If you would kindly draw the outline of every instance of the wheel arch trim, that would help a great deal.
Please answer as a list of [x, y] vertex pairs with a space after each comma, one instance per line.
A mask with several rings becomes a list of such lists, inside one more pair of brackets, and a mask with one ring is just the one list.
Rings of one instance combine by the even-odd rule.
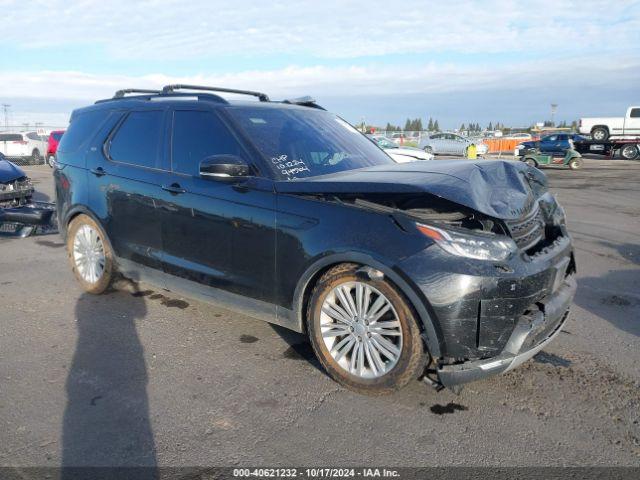
[[408, 300], [418, 316], [424, 329], [424, 338], [430, 353], [433, 357], [439, 357], [441, 353], [439, 338], [432, 318], [419, 294], [401, 274], [393, 268], [368, 254], [360, 252], [341, 252], [323, 256], [312, 263], [300, 277], [294, 293], [293, 306], [296, 322], [299, 326], [301, 331], [306, 331], [305, 322], [306, 304], [313, 285], [323, 272], [335, 265], [343, 263], [354, 263], [374, 268], [380, 271], [394, 283]]

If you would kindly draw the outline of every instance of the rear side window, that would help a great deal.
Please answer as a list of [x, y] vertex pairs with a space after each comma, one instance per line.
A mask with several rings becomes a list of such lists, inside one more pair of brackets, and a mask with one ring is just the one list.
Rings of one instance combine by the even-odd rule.
[[[155, 110], [153, 111], [144, 111], [132, 112], [128, 115], [115, 134], [110, 143], [109, 154], [112, 160], [123, 163], [152, 168], [160, 168], [160, 142], [162, 134], [164, 111]], [[68, 132], [63, 137], [63, 143], [67, 136]]]
[[0, 141], [23, 141], [22, 135], [20, 134], [0, 134]]
[[172, 170], [176, 172], [194, 176], [198, 174], [200, 162], [207, 157], [219, 154], [230, 154], [244, 157], [243, 150], [235, 138], [218, 117], [213, 112], [207, 111], [174, 111], [172, 147]]
[[633, 118], [640, 118], [640, 108], [632, 108], [630, 113], [630, 117]]
[[58, 148], [58, 152], [72, 152], [77, 150], [86, 142], [92, 138], [96, 133], [98, 128], [109, 113], [108, 111], [102, 110], [97, 111], [93, 111], [76, 114], [72, 118], [69, 127], [62, 138]]

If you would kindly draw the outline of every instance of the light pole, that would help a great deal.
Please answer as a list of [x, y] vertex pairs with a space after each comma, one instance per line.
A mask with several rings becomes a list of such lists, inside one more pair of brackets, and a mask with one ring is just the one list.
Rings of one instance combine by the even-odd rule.
[[12, 106], [9, 104], [2, 104], [4, 115], [4, 117], [5, 129], [9, 130], [8, 129], [8, 120], [9, 108]]
[[558, 104], [551, 103], [551, 120], [552, 126], [556, 127], [555, 126], [555, 114], [557, 110]]

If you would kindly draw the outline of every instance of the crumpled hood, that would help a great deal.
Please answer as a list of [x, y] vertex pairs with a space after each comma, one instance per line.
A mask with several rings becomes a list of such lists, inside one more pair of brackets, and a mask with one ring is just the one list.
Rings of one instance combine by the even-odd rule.
[[0, 183], [7, 183], [17, 179], [25, 176], [25, 172], [21, 169], [12, 163], [5, 159], [0, 158]]
[[454, 160], [449, 161], [414, 162], [401, 164], [391, 164], [348, 171], [328, 175], [277, 182], [275, 188], [279, 193], [302, 194], [378, 193], [428, 193], [459, 204], [493, 217], [504, 219], [517, 219], [530, 209], [535, 198], [527, 178], [537, 179], [538, 183], [545, 183], [543, 174], [521, 162], [509, 161], [487, 161]]

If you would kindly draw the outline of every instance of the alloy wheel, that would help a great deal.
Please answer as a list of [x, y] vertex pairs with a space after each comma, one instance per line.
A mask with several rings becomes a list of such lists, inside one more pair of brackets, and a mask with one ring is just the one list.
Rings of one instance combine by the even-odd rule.
[[322, 305], [320, 324], [322, 338], [327, 349], [334, 360], [340, 367], [351, 374], [364, 379], [381, 377], [390, 371], [397, 363], [401, 355], [403, 335], [400, 322], [396, 311], [388, 298], [375, 288], [365, 282], [349, 281], [334, 287], [327, 295]]
[[98, 282], [102, 276], [105, 268], [106, 263], [104, 245], [97, 231], [89, 225], [85, 224], [79, 227], [74, 238], [73, 249], [73, 258], [77, 271], [84, 281], [93, 284]]

